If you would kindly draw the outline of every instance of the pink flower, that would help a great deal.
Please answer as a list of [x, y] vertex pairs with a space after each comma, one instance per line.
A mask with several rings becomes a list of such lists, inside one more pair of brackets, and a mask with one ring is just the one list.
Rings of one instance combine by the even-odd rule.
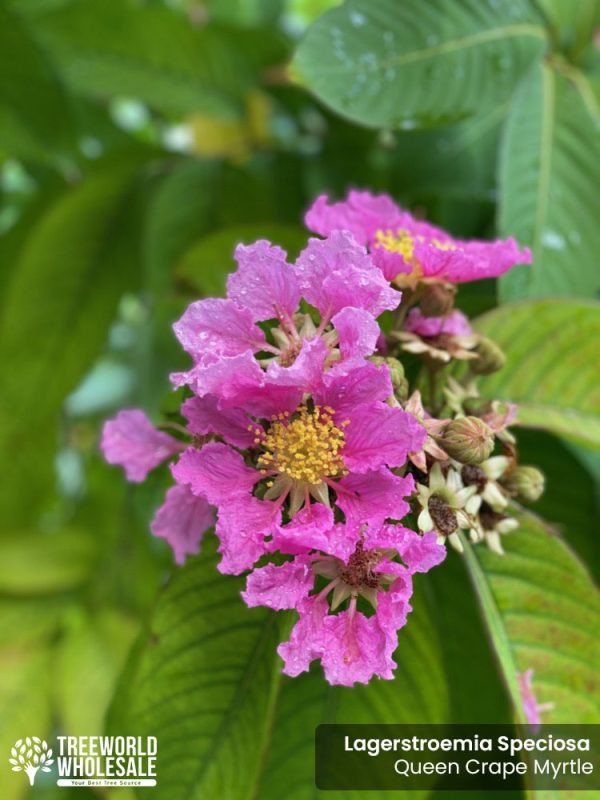
[[528, 723], [537, 729], [541, 723], [540, 713], [554, 709], [554, 702], [539, 704], [535, 696], [532, 685], [532, 681], [534, 670], [530, 668], [524, 672], [517, 675], [523, 708]]
[[[436, 543], [435, 533], [420, 536], [396, 524], [376, 527], [337, 526], [329, 532], [329, 543], [321, 542], [320, 552], [308, 551], [281, 565], [269, 565], [255, 569], [248, 577], [244, 598], [249, 606], [262, 605], [277, 609], [295, 608], [300, 615], [288, 641], [277, 649], [284, 660], [284, 673], [293, 676], [307, 670], [312, 660], [320, 658], [327, 680], [332, 684], [351, 686], [355, 683], [367, 683], [374, 675], [391, 680], [396, 665], [392, 658], [397, 642], [397, 631], [404, 626], [410, 607], [413, 573], [427, 571], [441, 562], [446, 550]], [[361, 595], [374, 609], [369, 615], [357, 610], [357, 602]], [[322, 590], [313, 593], [316, 575], [322, 575], [328, 582]], [[348, 609], [338, 610], [347, 601]]]
[[468, 336], [472, 335], [473, 331], [466, 316], [460, 310], [455, 310], [446, 316], [442, 317], [428, 317], [423, 315], [422, 311], [418, 308], [412, 308], [408, 314], [404, 326], [404, 330], [417, 334], [422, 337], [434, 337], [444, 334], [452, 336]]
[[350, 191], [345, 201], [329, 204], [326, 194], [319, 196], [308, 211], [305, 220], [309, 229], [323, 236], [330, 236], [336, 230], [348, 230], [358, 242], [369, 247], [374, 260], [388, 280], [394, 280], [399, 286], [412, 286], [422, 279], [433, 279], [457, 283], [499, 276], [518, 263], [531, 263], [531, 252], [527, 249], [520, 250], [513, 238], [491, 242], [455, 239], [443, 230], [429, 223], [418, 220], [401, 208], [387, 195], [373, 195], [365, 191]]
[[181, 442], [155, 428], [143, 411], [134, 409], [120, 411], [115, 418], [104, 423], [100, 446], [103, 454], [108, 463], [122, 466], [129, 481], [142, 482], [151, 470], [170, 457], [182, 451], [185, 447]]
[[[416, 418], [399, 408], [392, 408], [383, 401], [392, 394], [388, 369], [366, 363], [348, 373], [324, 375], [310, 405], [298, 396], [296, 409], [288, 410], [287, 401], [278, 407], [282, 394], [264, 395], [264, 386], [250, 383], [235, 387], [236, 402], [249, 409], [247, 413], [237, 409], [233, 420], [232, 410], [222, 411], [207, 397], [186, 401], [184, 412], [192, 419], [202, 418], [202, 429], [219, 435], [225, 440], [187, 449], [171, 468], [175, 480], [218, 507], [219, 513], [217, 532], [224, 549], [231, 553], [236, 543], [252, 554], [254, 560], [267, 550], [267, 538], [281, 536], [281, 513], [288, 517], [282, 528], [298, 538], [314, 536], [333, 525], [332, 506], [349, 521], [379, 523], [389, 518], [400, 519], [410, 510], [404, 499], [414, 488], [412, 477], [397, 477], [389, 469], [404, 465], [408, 453], [421, 448], [427, 434]], [[248, 511], [248, 504], [253, 505], [255, 517], [252, 536], [241, 542], [240, 521]], [[253, 565], [244, 558], [229, 558], [220, 569], [240, 571]], [[227, 442], [239, 445], [249, 431], [253, 436], [245, 458]], [[220, 386], [221, 397], [231, 399], [233, 390]], [[272, 415], [266, 420], [264, 401], [269, 399]]]
[[164, 503], [157, 511], [151, 525], [151, 531], [155, 536], [165, 539], [172, 548], [177, 564], [183, 564], [187, 554], [193, 555], [198, 553], [201, 539], [203, 535], [214, 523], [214, 512], [205, 499], [196, 496], [185, 486], [172, 486], [167, 492]]
[[[293, 407], [304, 391], [310, 391], [325, 369], [344, 371], [375, 351], [379, 334], [375, 317], [385, 310], [396, 308], [401, 298], [400, 293], [390, 287], [366, 251], [348, 233], [336, 232], [327, 240], [312, 239], [293, 266], [288, 263], [284, 251], [264, 241], [235, 249], [239, 267], [228, 279], [228, 299], [203, 299], [191, 304], [173, 327], [177, 337], [194, 361], [194, 367], [186, 373], [173, 374], [172, 381], [177, 386], [188, 384], [198, 395], [219, 394], [215, 389], [228, 376], [240, 386], [246, 383], [262, 386], [267, 394], [272, 395], [278, 385], [290, 398]], [[319, 312], [318, 326], [309, 313], [298, 312], [301, 296]], [[257, 323], [268, 320], [277, 321], [267, 337]], [[261, 364], [253, 357], [260, 352]]]

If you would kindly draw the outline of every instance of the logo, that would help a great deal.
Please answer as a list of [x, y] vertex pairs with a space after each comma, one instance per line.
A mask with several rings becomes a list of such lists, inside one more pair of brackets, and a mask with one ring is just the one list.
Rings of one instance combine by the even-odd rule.
[[17, 772], [25, 772], [29, 780], [30, 786], [34, 785], [38, 771], [49, 772], [54, 761], [52, 757], [52, 749], [49, 749], [47, 742], [37, 737], [28, 737], [24, 740], [20, 738], [11, 749], [11, 756], [8, 761], [12, 766], [12, 771]]

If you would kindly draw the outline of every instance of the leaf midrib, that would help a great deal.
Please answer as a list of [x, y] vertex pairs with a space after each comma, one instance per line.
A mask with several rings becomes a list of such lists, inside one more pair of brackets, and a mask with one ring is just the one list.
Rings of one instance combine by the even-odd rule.
[[[384, 69], [427, 60], [442, 55], [459, 50], [474, 47], [480, 44], [504, 38], [517, 38], [521, 36], [529, 36], [546, 40], [546, 32], [543, 27], [529, 23], [510, 25], [479, 32], [418, 50], [414, 50], [385, 60], [378, 60], [376, 63], [378, 67]], [[320, 67], [321, 74], [342, 74], [348, 72], [348, 67], [343, 65], [338, 67]], [[352, 70], [357, 72], [372, 71], [373, 67], [358, 63], [352, 66]]]
[[[236, 717], [242, 705], [239, 701], [248, 685], [251, 681], [262, 656], [265, 644], [268, 640], [272, 629], [276, 622], [276, 613], [267, 613], [262, 630], [248, 659], [247, 663], [236, 690], [220, 723], [216, 730], [210, 746], [200, 762], [198, 768], [189, 776], [188, 785], [183, 794], [182, 798], [193, 798], [196, 787], [203, 778], [208, 768], [214, 762], [214, 755], [219, 749], [226, 738], [230, 723]], [[275, 712], [274, 704], [270, 715]]]

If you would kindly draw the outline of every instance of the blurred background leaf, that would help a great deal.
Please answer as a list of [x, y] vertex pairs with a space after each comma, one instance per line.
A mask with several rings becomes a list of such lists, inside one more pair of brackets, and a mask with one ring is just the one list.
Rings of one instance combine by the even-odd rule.
[[293, 65], [293, 75], [332, 108], [353, 120], [369, 126], [407, 129], [424, 128], [456, 121], [493, 108], [508, 97], [527, 68], [546, 48], [546, 35], [539, 18], [528, 2], [483, 5], [472, 0], [446, 0], [430, 5], [411, 0], [398, 4], [391, 0], [372, 3], [365, 0], [348, 0], [342, 6], [327, 12], [313, 24], [298, 48]]
[[489, 398], [499, 397], [518, 404], [517, 424], [547, 430], [573, 441], [596, 448], [600, 448], [600, 393], [596, 354], [600, 333], [600, 317], [598, 305], [560, 299], [515, 304], [492, 311], [477, 320], [477, 330], [496, 341], [506, 353], [507, 362], [504, 368], [481, 383], [482, 393]]
[[584, 75], [573, 67], [558, 69], [543, 65], [535, 67], [520, 87], [508, 118], [501, 154], [499, 221], [500, 233], [515, 235], [521, 243], [531, 245], [534, 258], [530, 270], [516, 270], [500, 279], [501, 298], [505, 302], [519, 298], [557, 295], [591, 297], [600, 292], [600, 274], [597, 261], [597, 188], [600, 178], [600, 108]]

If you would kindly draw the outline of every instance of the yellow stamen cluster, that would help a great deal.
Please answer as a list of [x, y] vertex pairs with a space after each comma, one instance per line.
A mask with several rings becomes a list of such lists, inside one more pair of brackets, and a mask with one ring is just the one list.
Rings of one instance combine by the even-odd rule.
[[416, 267], [417, 263], [414, 257], [414, 251], [415, 239], [403, 229], [399, 229], [395, 232], [390, 229], [384, 230], [379, 229], [375, 235], [375, 246], [381, 247], [390, 252], [402, 255], [406, 262]]
[[258, 465], [261, 471], [268, 472], [274, 471], [307, 485], [317, 485], [327, 477], [336, 477], [346, 473], [341, 456], [341, 450], [344, 444], [344, 428], [348, 425], [348, 421], [341, 422], [339, 428], [333, 421], [334, 410], [326, 406], [322, 408], [316, 405], [313, 411], [302, 405], [292, 416], [287, 412], [279, 414], [272, 418], [269, 429], [254, 428], [255, 444], [259, 444], [265, 451], [258, 457]]

